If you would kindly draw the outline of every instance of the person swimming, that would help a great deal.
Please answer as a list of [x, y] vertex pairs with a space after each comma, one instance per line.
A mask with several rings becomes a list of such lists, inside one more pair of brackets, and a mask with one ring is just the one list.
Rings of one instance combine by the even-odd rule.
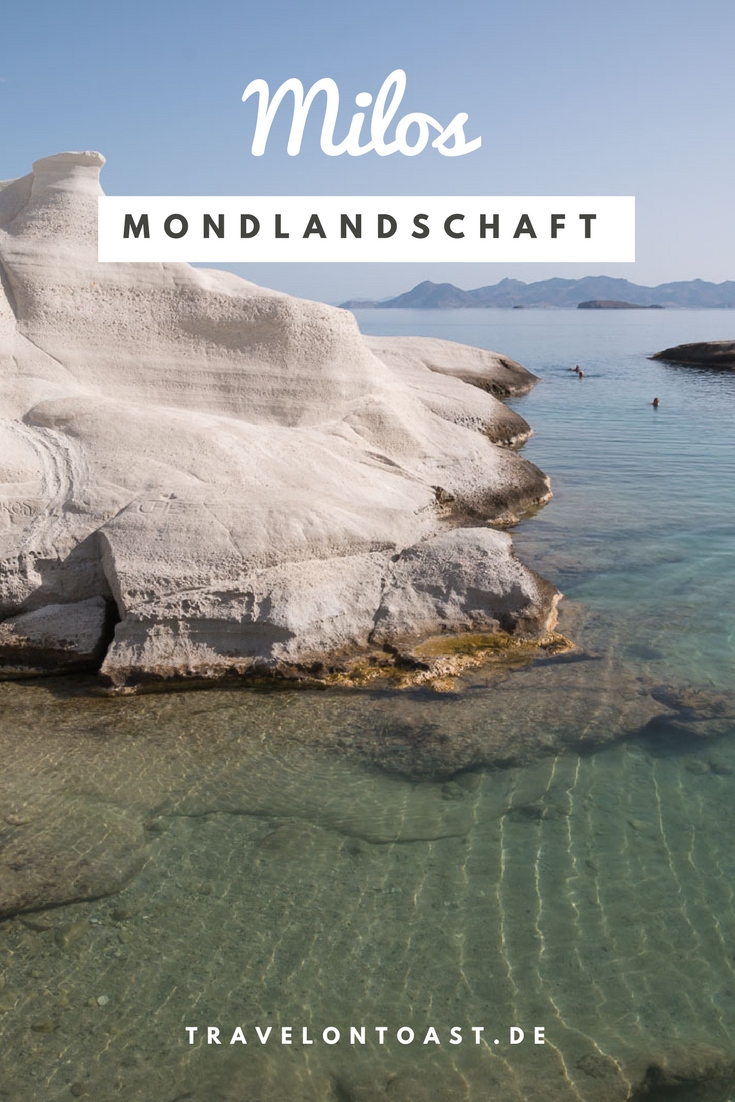
[[581, 378], [585, 377], [585, 373], [581, 369], [577, 371], [578, 377]]
[[658, 408], [660, 404], [659, 399], [658, 397], [655, 397], [651, 404], [654, 408]]

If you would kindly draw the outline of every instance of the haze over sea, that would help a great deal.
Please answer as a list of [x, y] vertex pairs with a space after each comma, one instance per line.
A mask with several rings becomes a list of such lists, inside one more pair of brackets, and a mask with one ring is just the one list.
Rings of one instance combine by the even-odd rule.
[[[0, 743], [10, 825], [30, 823], [46, 859], [37, 874], [63, 877], [62, 850], [83, 851], [114, 880], [119, 870], [140, 868], [118, 894], [0, 925], [1, 1100], [107, 1099], [284, 1102], [485, 1102], [624, 1102], [653, 1066], [664, 1069], [655, 1101], [727, 1102], [735, 1064], [735, 801], [735, 734], [732, 723], [735, 598], [735, 374], [652, 363], [646, 356], [677, 343], [735, 336], [735, 311], [474, 311], [358, 311], [364, 333], [429, 335], [484, 346], [512, 356], [541, 377], [534, 391], [513, 403], [535, 430], [523, 453], [551, 476], [554, 500], [512, 532], [517, 554], [565, 592], [562, 628], [576, 640], [586, 661], [509, 674], [500, 686], [480, 670], [451, 698], [424, 692], [248, 692], [229, 689], [109, 699], [86, 695], [82, 680], [0, 685]], [[692, 722], [646, 724], [605, 748], [447, 775], [410, 775], [410, 749], [430, 739], [451, 743], [495, 729], [501, 694], [512, 701], [518, 725], [538, 736], [565, 721], [579, 733], [654, 685], [689, 701]], [[308, 1028], [367, 1026], [371, 1045], [258, 1046], [253, 1026]], [[394, 1035], [401, 1026], [436, 1028], [443, 1044], [401, 1046]], [[184, 1026], [222, 1026], [224, 1046], [187, 1046]], [[508, 1046], [510, 1025], [546, 1027], [547, 1045]], [[338, 740], [380, 748], [380, 769], [333, 750]], [[447, 1031], [461, 1025], [466, 1042], [450, 1049]], [[248, 1046], [226, 1044], [237, 1024], [244, 1028]], [[484, 1044], [471, 1041], [472, 1025], [485, 1026]], [[374, 1040], [379, 1025], [389, 1027], [384, 1046]], [[711, 702], [700, 723], [697, 702]]]

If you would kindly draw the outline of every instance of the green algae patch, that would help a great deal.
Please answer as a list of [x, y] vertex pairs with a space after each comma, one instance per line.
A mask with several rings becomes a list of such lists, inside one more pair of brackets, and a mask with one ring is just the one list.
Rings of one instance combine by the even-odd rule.
[[411, 652], [417, 657], [429, 658], [457, 656], [476, 656], [483, 652], [489, 656], [501, 656], [506, 657], [518, 655], [536, 657], [540, 649], [548, 653], [560, 653], [568, 650], [574, 645], [559, 633], [551, 632], [539, 639], [518, 638], [505, 632], [487, 633], [468, 633], [451, 636], [434, 636], [417, 645]]
[[425, 686], [439, 692], [455, 692], [460, 688], [456, 679], [465, 669], [488, 666], [499, 672], [507, 672], [524, 667], [541, 657], [553, 657], [574, 649], [574, 644], [559, 632], [548, 632], [539, 639], [519, 638], [503, 632], [433, 636], [403, 652], [392, 648], [390, 652], [375, 653], [351, 664], [349, 669], [328, 673], [323, 680], [332, 685], [373, 686], [379, 683], [399, 688]]
[[234, 667], [227, 675], [171, 676], [157, 680], [142, 679], [134, 684], [119, 686], [97, 686], [97, 693], [107, 696], [151, 694], [234, 687], [259, 692], [286, 692], [296, 690], [321, 690], [337, 686], [353, 688], [406, 688], [424, 686], [439, 691], [457, 691], [456, 679], [465, 669], [487, 666], [503, 673], [522, 668], [541, 657], [551, 657], [574, 649], [574, 644], [561, 633], [550, 631], [538, 638], [518, 637], [502, 631], [480, 633], [446, 634], [434, 636], [412, 646], [407, 643], [403, 649], [392, 645], [355, 655], [344, 654], [333, 656], [331, 663], [321, 660], [305, 665], [282, 666], [276, 669], [256, 672], [252, 667]]

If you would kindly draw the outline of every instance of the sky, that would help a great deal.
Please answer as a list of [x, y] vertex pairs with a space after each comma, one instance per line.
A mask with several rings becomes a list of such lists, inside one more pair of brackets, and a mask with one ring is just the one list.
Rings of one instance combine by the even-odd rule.
[[[606, 274], [648, 284], [700, 277], [717, 282], [735, 278], [735, 83], [732, 79], [733, 0], [622, 0], [610, 5], [581, 0], [469, 0], [355, 4], [339, 0], [236, 2], [232, 0], [129, 0], [124, 6], [87, 0], [7, 6], [0, 45], [0, 180], [26, 174], [37, 158], [67, 149], [99, 149], [108, 159], [101, 180], [108, 195], [382, 194], [387, 195], [636, 195], [638, 260], [633, 264], [371, 264], [231, 265], [232, 270], [258, 283], [332, 303], [355, 297], [387, 297], [428, 278], [472, 289], [508, 277], [526, 280]], [[272, 92], [287, 78], [298, 77], [306, 87], [326, 75], [338, 82], [342, 104], [336, 139], [347, 130], [357, 92], [376, 94], [390, 71], [403, 68], [409, 81], [400, 112], [424, 111], [446, 125], [457, 112], [468, 112], [467, 138], [482, 137], [481, 150], [452, 159], [430, 149], [417, 156], [328, 157], [319, 147], [320, 113], [313, 109], [299, 156], [286, 155], [287, 113], [274, 126], [264, 157], [251, 156], [256, 100], [242, 104], [242, 92], [252, 79], [265, 78]]]

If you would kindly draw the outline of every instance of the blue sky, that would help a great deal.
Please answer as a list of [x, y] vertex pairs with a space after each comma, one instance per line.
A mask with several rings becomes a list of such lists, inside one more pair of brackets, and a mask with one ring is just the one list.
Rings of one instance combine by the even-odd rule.
[[[43, 2], [5, 10], [0, 55], [0, 179], [23, 175], [37, 157], [69, 148], [99, 148], [108, 158], [102, 185], [111, 194], [635, 194], [639, 213], [636, 265], [260, 265], [234, 269], [258, 282], [328, 301], [397, 293], [428, 277], [472, 288], [510, 276], [527, 280], [604, 272], [646, 283], [699, 277], [719, 281], [735, 277], [735, 97], [731, 53], [735, 32], [735, 4], [730, 0], [623, 0], [611, 5], [579, 0], [517, 0], [513, 4], [484, 0], [399, 5], [381, 0], [362, 5], [326, 0], [263, 3], [133, 0], [125, 5], [73, 0], [63, 5]], [[358, 91], [376, 92], [393, 68], [405, 69], [409, 86], [400, 111], [425, 111], [446, 124], [459, 110], [468, 112], [467, 138], [483, 135], [481, 151], [448, 159], [429, 149], [417, 157], [327, 157], [319, 148], [317, 117], [308, 128], [299, 157], [286, 156], [284, 127], [275, 127], [264, 157], [250, 155], [256, 101], [240, 102], [248, 81], [262, 76], [274, 90], [286, 78], [298, 76], [306, 87], [325, 75], [337, 80], [344, 106], [340, 121], [345, 133]]]

